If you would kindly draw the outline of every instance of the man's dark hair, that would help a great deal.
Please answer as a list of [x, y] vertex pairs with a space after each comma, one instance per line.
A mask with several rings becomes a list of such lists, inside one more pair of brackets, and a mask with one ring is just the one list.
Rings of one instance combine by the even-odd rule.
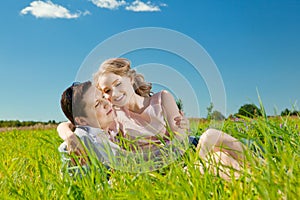
[[85, 117], [87, 116], [85, 110], [86, 103], [83, 101], [83, 97], [87, 91], [91, 86], [92, 85], [90, 81], [85, 81], [87, 82], [79, 83], [74, 83], [63, 92], [60, 103], [61, 103], [61, 108], [65, 115], [71, 122], [71, 123], [75, 125], [75, 117]]

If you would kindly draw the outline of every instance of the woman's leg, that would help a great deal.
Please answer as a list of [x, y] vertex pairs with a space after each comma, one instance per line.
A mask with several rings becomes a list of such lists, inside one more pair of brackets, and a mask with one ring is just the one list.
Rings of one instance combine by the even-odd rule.
[[198, 149], [200, 158], [205, 159], [206, 159], [208, 153], [211, 153], [219, 151], [220, 152], [224, 152], [228, 154], [234, 159], [240, 161], [244, 160], [244, 152], [245, 148], [243, 144], [235, 138], [221, 131], [214, 129], [209, 129], [203, 133], [200, 138], [197, 148]]
[[207, 160], [207, 167], [214, 175], [218, 175], [222, 178], [228, 181], [232, 179], [232, 177], [237, 178], [239, 178], [240, 174], [239, 172], [241, 169], [241, 168], [240, 164], [236, 160], [226, 153], [221, 151], [217, 151], [217, 152], [212, 153]]

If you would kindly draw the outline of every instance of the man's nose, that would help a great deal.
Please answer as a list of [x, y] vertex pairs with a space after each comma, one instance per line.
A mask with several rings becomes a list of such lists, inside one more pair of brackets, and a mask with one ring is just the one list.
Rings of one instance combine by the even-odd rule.
[[103, 100], [103, 108], [106, 109], [108, 108], [108, 105], [107, 100]]
[[110, 103], [107, 99], [103, 98], [101, 101], [102, 104], [104, 109], [107, 109], [108, 108]]

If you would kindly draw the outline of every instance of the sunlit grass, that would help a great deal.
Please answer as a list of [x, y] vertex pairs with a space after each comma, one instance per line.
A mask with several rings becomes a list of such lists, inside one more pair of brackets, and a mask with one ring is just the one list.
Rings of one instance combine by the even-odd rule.
[[[72, 178], [67, 175], [63, 176], [60, 171], [61, 167], [60, 155], [57, 148], [61, 142], [55, 130], [16, 130], [0, 133], [0, 155], [1, 159], [0, 166], [0, 199], [296, 199], [300, 193], [300, 164], [300, 119], [296, 117], [280, 118], [282, 117], [270, 118], [263, 117], [252, 119], [248, 118], [224, 121], [222, 130], [242, 140], [242, 138], [255, 140], [255, 144], [259, 145], [265, 150], [247, 154], [248, 163], [240, 178], [226, 181], [210, 173], [204, 168], [204, 174], [200, 173], [197, 164], [201, 163], [194, 150], [189, 149], [182, 158], [159, 170], [145, 173], [133, 173], [114, 170], [108, 170], [96, 162], [86, 176]], [[199, 135], [209, 127], [209, 123], [191, 123], [192, 134]]]

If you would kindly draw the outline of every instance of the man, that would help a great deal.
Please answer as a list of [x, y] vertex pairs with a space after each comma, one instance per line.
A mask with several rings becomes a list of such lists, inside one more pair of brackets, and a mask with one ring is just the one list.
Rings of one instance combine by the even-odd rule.
[[[83, 143], [89, 152], [95, 153], [98, 160], [108, 166], [112, 158], [120, 148], [117, 144], [113, 143], [114, 132], [113, 127], [116, 126], [114, 114], [111, 104], [106, 100], [102, 98], [102, 93], [93, 86], [90, 81], [82, 83], [74, 84], [64, 91], [61, 98], [61, 107], [64, 113], [71, 123], [76, 126], [75, 134], [69, 130], [64, 130], [64, 126], [59, 125], [57, 129], [60, 134], [60, 136], [65, 142], [61, 145], [59, 149], [61, 152], [67, 149], [67, 153], [74, 152], [78, 157], [79, 164], [84, 165], [86, 164], [87, 153], [81, 144], [80, 139]], [[71, 127], [70, 123], [68, 123]]]

